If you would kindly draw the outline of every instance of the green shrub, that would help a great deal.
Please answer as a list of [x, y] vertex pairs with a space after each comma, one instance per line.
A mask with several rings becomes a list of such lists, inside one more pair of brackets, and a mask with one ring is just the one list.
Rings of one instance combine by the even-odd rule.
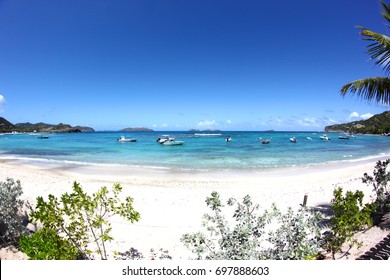
[[318, 245], [319, 229], [318, 224], [320, 216], [316, 215], [312, 215], [306, 208], [301, 208], [296, 215], [290, 208], [287, 214], [282, 214], [274, 204], [270, 211], [266, 211], [263, 213], [258, 213], [259, 205], [252, 203], [250, 196], [245, 196], [242, 202], [239, 202], [235, 199], [228, 199], [227, 206], [235, 206], [233, 220], [229, 222], [222, 213], [223, 204], [218, 193], [214, 192], [205, 200], [212, 213], [204, 215], [203, 221], [203, 225], [206, 229], [206, 233], [199, 232], [183, 235], [181, 241], [200, 259], [248, 260], [253, 259], [304, 259], [309, 258], [318, 252]]
[[23, 193], [21, 186], [20, 181], [15, 181], [11, 178], [7, 178], [5, 182], [0, 182], [0, 240], [2, 244], [7, 244], [11, 243], [16, 244], [18, 237], [28, 232], [23, 222], [29, 219], [25, 211], [29, 206], [26, 202], [20, 199], [20, 197]]
[[94, 244], [96, 253], [100, 255], [101, 259], [107, 259], [107, 255], [105, 243], [114, 239], [110, 234], [111, 230], [111, 225], [108, 219], [114, 215], [118, 215], [133, 223], [139, 220], [140, 214], [132, 208], [133, 199], [127, 196], [125, 203], [121, 202], [118, 196], [122, 189], [119, 184], [114, 184], [112, 188], [112, 195], [107, 188], [103, 187], [91, 196], [84, 192], [79, 183], [74, 182], [72, 194], [64, 193], [59, 200], [53, 195], [48, 195], [48, 201], [45, 201], [42, 197], [38, 197], [36, 209], [31, 213], [31, 217], [36, 221], [41, 222], [43, 226], [54, 231], [64, 237], [64, 239], [78, 249], [83, 258], [90, 259], [93, 252], [90, 248], [91, 244]]
[[79, 253], [78, 249], [69, 242], [58, 235], [53, 229], [47, 228], [43, 228], [30, 235], [21, 236], [18, 243], [21, 250], [23, 252], [32, 260], [73, 260], [77, 259], [81, 257]]
[[329, 223], [330, 227], [330, 231], [325, 238], [325, 248], [332, 253], [332, 256], [335, 260], [335, 255], [337, 252], [341, 252], [341, 246], [346, 243], [350, 246], [347, 252], [355, 245], [359, 246], [361, 245], [354, 236], [356, 232], [372, 225], [371, 213], [375, 210], [375, 206], [371, 204], [363, 205], [363, 199], [364, 195], [362, 191], [357, 191], [354, 193], [350, 191], [347, 191], [344, 198], [342, 189], [340, 187], [334, 190], [334, 197], [331, 202], [332, 204], [333, 215], [330, 219]]
[[377, 211], [381, 212], [385, 211], [390, 208], [390, 172], [387, 172], [387, 168], [390, 162], [390, 158], [384, 161], [378, 161], [376, 164], [375, 169], [373, 173], [374, 176], [369, 176], [366, 172], [361, 180], [368, 185], [372, 185], [376, 198], [375, 199], [375, 203], [377, 207]]

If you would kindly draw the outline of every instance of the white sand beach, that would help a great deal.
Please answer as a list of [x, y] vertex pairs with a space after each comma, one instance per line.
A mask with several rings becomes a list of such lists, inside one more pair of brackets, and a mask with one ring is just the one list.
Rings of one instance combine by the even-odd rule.
[[[143, 255], [145, 259], [150, 259], [150, 250], [158, 251], [162, 249], [168, 251], [168, 255], [177, 260], [193, 257], [180, 241], [181, 236], [185, 233], [198, 231], [201, 227], [201, 218], [207, 210], [205, 199], [213, 191], [218, 191], [224, 200], [232, 197], [241, 198], [248, 194], [252, 197], [254, 202], [259, 203], [262, 209], [267, 209], [274, 202], [281, 210], [290, 207], [297, 208], [303, 201], [304, 194], [308, 195], [307, 205], [313, 207], [329, 204], [333, 196], [334, 187], [341, 186], [345, 190], [364, 190], [366, 202], [370, 200], [372, 189], [360, 181], [365, 172], [372, 173], [376, 161], [390, 157], [385, 155], [376, 158], [315, 166], [268, 170], [225, 172], [191, 172], [121, 166], [78, 165], [70, 164], [61, 166], [8, 159], [2, 159], [0, 166], [0, 180], [3, 181], [8, 177], [21, 181], [24, 193], [23, 198], [28, 200], [34, 207], [37, 195], [46, 198], [48, 194], [59, 195], [65, 192], [70, 192], [74, 181], [79, 182], [87, 192], [92, 192], [104, 185], [109, 187], [117, 181], [123, 188], [122, 195], [134, 197], [134, 208], [142, 214], [140, 221], [133, 224], [117, 219], [112, 222], [114, 241], [109, 246], [111, 259], [114, 251], [124, 252], [134, 248]], [[364, 246], [347, 257], [353, 259], [360, 255], [377, 243], [390, 232], [386, 229], [372, 228], [361, 236]], [[3, 249], [0, 255], [2, 259], [19, 259], [24, 257], [10, 253]]]

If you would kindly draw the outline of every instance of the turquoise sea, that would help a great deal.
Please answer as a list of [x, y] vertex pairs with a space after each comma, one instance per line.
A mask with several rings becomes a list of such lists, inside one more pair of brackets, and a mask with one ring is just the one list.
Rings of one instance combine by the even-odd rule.
[[[61, 133], [45, 134], [49, 139], [38, 139], [39, 135], [29, 134], [6, 134], [0, 135], [0, 158], [31, 160], [35, 161], [82, 164], [115, 164], [188, 170], [218, 170], [241, 169], [248, 170], [310, 165], [318, 165], [332, 162], [358, 160], [390, 153], [390, 137], [381, 136], [359, 135], [348, 140], [341, 140], [338, 133], [326, 133], [332, 139], [328, 141], [321, 140], [322, 132], [221, 132], [221, 136], [213, 137], [198, 136], [191, 132], [170, 132], [127, 132]], [[162, 146], [155, 141], [165, 133], [185, 143], [181, 146]], [[122, 135], [128, 138], [137, 138], [137, 142], [121, 143], [116, 140]], [[261, 144], [263, 139], [270, 139], [270, 144]], [[290, 137], [296, 137], [297, 143], [290, 142]], [[233, 139], [230, 143], [224, 140], [229, 136]]]

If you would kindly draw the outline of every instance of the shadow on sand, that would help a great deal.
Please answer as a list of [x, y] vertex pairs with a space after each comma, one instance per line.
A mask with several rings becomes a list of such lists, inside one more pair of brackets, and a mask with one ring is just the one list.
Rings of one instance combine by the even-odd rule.
[[[132, 247], [133, 248], [131, 248], [125, 252], [119, 252], [115, 258], [115, 259], [120, 260], [141, 260], [145, 259], [145, 256], [138, 250]], [[170, 256], [168, 251], [161, 248], [160, 250], [156, 251], [153, 249], [150, 250], [150, 256], [146, 259], [153, 260], [157, 260], [172, 259], [172, 257]]]
[[320, 212], [323, 218], [321, 222], [320, 223], [320, 228], [324, 229], [329, 227], [329, 221], [331, 216], [333, 215], [332, 206], [330, 203], [327, 203], [323, 204], [319, 204], [309, 209], [315, 212]]
[[[390, 258], [390, 234], [389, 234], [377, 244], [368, 251], [364, 253], [364, 254], [357, 258], [359, 260], [389, 260]], [[389, 230], [390, 228], [390, 211], [387, 212], [387, 213], [382, 216], [379, 222], [378, 226], [383, 230]]]

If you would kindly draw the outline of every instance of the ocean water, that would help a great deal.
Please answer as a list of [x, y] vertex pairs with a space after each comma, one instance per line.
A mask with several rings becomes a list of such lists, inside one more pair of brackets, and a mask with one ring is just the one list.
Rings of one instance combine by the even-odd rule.
[[[248, 170], [325, 164], [331, 162], [356, 160], [390, 153], [390, 137], [379, 136], [359, 135], [348, 140], [340, 140], [337, 133], [326, 133], [332, 140], [324, 141], [319, 138], [324, 134], [319, 132], [222, 132], [220, 137], [200, 137], [191, 132], [96, 132], [92, 133], [46, 134], [50, 139], [38, 139], [38, 135], [26, 134], [8, 134], [0, 135], [0, 158], [18, 158], [28, 160], [37, 160], [50, 162], [84, 164], [114, 164], [188, 170], [218, 170], [241, 169]], [[155, 141], [163, 134], [168, 134], [177, 140], [184, 141], [183, 146], [162, 146]], [[116, 140], [122, 135], [129, 138], [137, 138], [137, 142], [121, 143]], [[271, 139], [270, 144], [264, 144], [260, 142], [265, 139]], [[297, 143], [292, 143], [289, 137], [297, 137]], [[224, 140], [229, 136], [233, 139], [230, 143]], [[312, 140], [306, 138], [311, 136]]]

